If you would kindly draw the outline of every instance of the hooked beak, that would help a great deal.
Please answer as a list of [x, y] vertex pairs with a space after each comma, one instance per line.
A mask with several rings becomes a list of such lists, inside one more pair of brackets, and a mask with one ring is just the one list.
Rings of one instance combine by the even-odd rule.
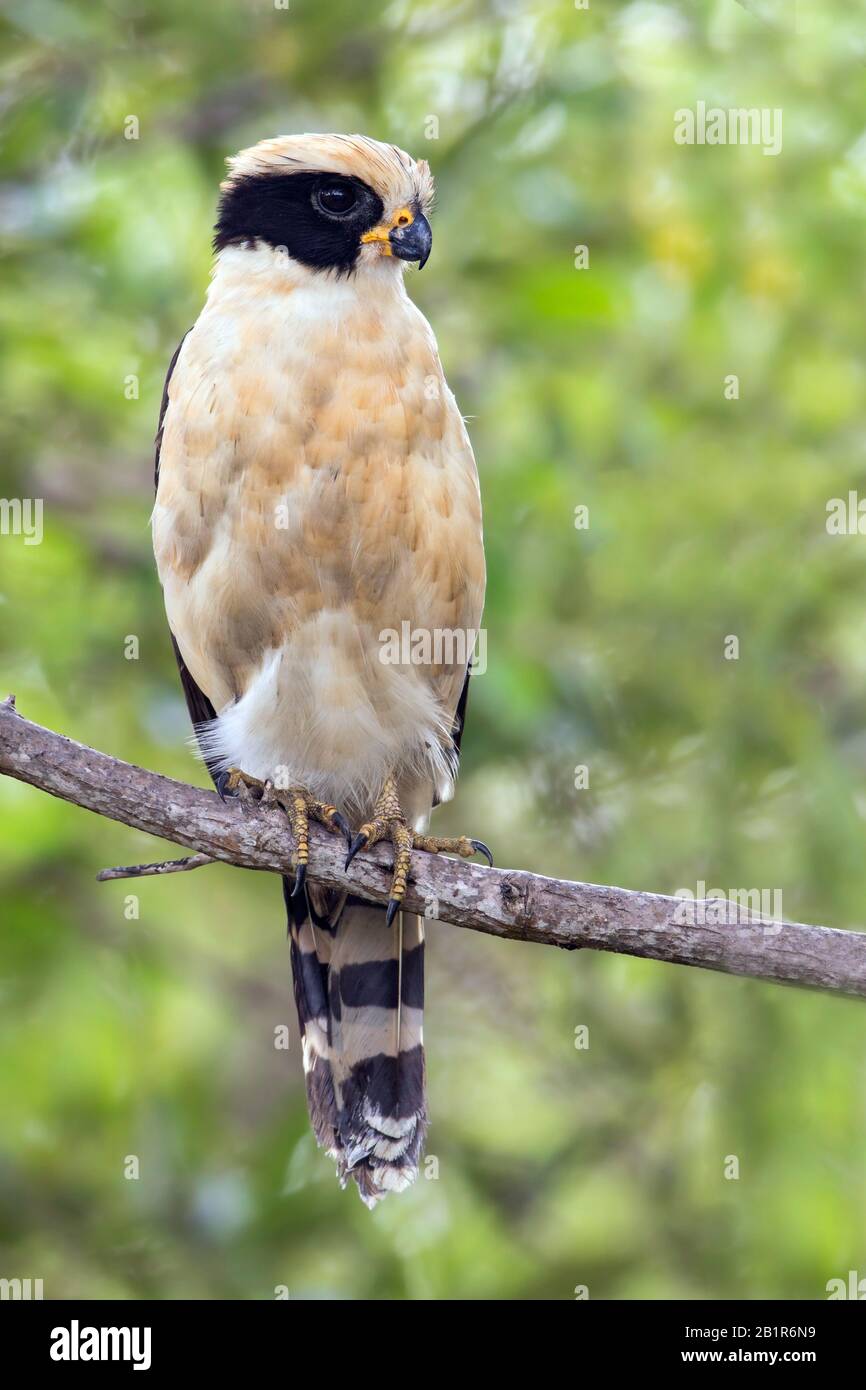
[[429, 257], [432, 244], [432, 233], [429, 222], [423, 214], [418, 212], [409, 226], [397, 226], [389, 233], [389, 242], [393, 255], [404, 260], [418, 262], [419, 270], [423, 268]]
[[390, 225], [382, 224], [361, 236], [361, 243], [378, 243], [383, 254], [408, 261], [418, 261], [420, 270], [425, 265], [430, 253], [432, 242], [432, 233], [429, 222], [421, 212], [405, 207], [400, 209]]

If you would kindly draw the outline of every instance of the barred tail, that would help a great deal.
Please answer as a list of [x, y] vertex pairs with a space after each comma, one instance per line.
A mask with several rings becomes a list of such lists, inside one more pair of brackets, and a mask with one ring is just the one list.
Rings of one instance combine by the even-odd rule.
[[330, 1018], [328, 998], [328, 956], [333, 929], [331, 917], [339, 917], [344, 899], [342, 894], [321, 894], [321, 913], [307, 900], [314, 893], [311, 886], [304, 896], [291, 897], [293, 880], [283, 877], [283, 892], [287, 910], [294, 995], [298, 1016], [309, 1113], [317, 1141], [331, 1157], [337, 1158], [339, 1149], [337, 1105], [330, 1059]]
[[307, 902], [290, 899], [290, 885], [284, 880], [290, 932], [295, 996], [301, 1028], [309, 1110], [318, 1142], [336, 1160], [341, 1186], [353, 1178], [365, 1203], [371, 1207], [390, 1191], [401, 1191], [414, 1182], [426, 1130], [425, 1070], [422, 1035], [424, 938], [421, 919], [413, 914], [400, 913], [390, 929], [385, 924], [385, 911], [353, 896], [307, 887]]

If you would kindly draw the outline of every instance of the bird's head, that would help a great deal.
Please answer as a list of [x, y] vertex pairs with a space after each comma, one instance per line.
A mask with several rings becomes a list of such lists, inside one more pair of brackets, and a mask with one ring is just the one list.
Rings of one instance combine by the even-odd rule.
[[415, 161], [401, 149], [362, 136], [308, 134], [267, 139], [229, 159], [229, 174], [223, 182], [214, 239], [216, 252], [230, 246], [253, 246], [263, 243], [281, 251], [309, 270], [345, 274], [386, 263], [398, 268], [412, 261], [423, 267], [429, 255], [432, 237], [427, 215], [433, 199], [433, 182], [427, 161]]

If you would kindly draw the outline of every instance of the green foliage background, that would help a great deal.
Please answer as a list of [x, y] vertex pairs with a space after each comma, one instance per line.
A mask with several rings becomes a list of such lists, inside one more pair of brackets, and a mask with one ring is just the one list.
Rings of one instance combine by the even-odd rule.
[[[433, 323], [480, 462], [490, 570], [487, 673], [473, 684], [461, 789], [437, 823], [491, 841], [500, 864], [662, 892], [695, 885], [781, 889], [785, 916], [862, 929], [866, 894], [866, 542], [826, 533], [826, 501], [866, 486], [863, 301], [866, 218], [866, 31], [862, 3], [592, 3], [583, 11], [567, 0], [400, 0], [394, 3], [126, 0], [30, 0], [3, 24], [1, 494], [45, 499], [45, 542], [0, 535], [0, 682], [27, 716], [159, 771], [198, 780], [150, 553], [151, 445], [166, 362], [203, 301], [216, 187], [226, 155], [271, 133], [358, 129], [430, 158], [440, 189], [432, 261], [410, 288]], [[46, 1297], [267, 1298], [283, 1283], [295, 1298], [571, 1298], [582, 1283], [594, 1298], [823, 1297], [827, 1279], [866, 1269], [866, 1050], [863, 1009], [851, 1002], [626, 958], [568, 955], [432, 925], [426, 1029], [436, 1178], [369, 1214], [315, 1150], [305, 1115], [279, 885], [224, 867], [138, 884], [139, 920], [124, 916], [128, 884], [95, 884], [97, 868], [172, 850], [2, 779], [0, 983], [0, 1276], [44, 1277]], [[783, 108], [784, 150], [676, 145], [673, 112], [696, 104]], [[291, 1051], [274, 1050], [274, 1027], [292, 1021]], [[128, 1154], [140, 1156], [140, 1180], [123, 1178]], [[574, 790], [576, 765], [588, 765], [590, 789]], [[739, 1180], [724, 1179], [725, 1156], [739, 1157]], [[577, 505], [590, 507], [589, 530], [574, 529]], [[589, 1025], [590, 1049], [575, 1050], [577, 1025]], [[139, 636], [140, 659], [124, 659], [127, 635]], [[739, 376], [739, 400], [724, 399], [727, 375]], [[722, 656], [729, 634], [740, 638], [739, 660]], [[589, 269], [573, 267], [578, 244], [590, 249]]]

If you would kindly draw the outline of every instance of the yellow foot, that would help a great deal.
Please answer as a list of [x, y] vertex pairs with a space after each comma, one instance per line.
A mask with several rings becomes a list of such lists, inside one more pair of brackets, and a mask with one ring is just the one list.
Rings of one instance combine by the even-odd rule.
[[309, 821], [315, 820], [333, 833], [343, 834], [349, 846], [352, 840], [350, 827], [339, 811], [333, 806], [318, 800], [304, 788], [277, 789], [271, 781], [264, 782], [232, 767], [221, 774], [217, 781], [217, 790], [224, 800], [226, 791], [236, 794], [242, 801], [255, 800], [266, 806], [279, 805], [288, 816], [296, 847], [296, 876], [292, 891], [293, 898], [303, 890], [309, 858]]
[[226, 793], [234, 795], [244, 802], [260, 800], [264, 791], [265, 783], [236, 768], [231, 768], [219, 774], [216, 780], [216, 787], [221, 799], [225, 801]]
[[395, 853], [393, 875], [385, 923], [390, 926], [401, 905], [406, 890], [412, 848], [431, 853], [451, 853], [468, 858], [479, 852], [485, 855], [492, 867], [493, 861], [491, 851], [482, 841], [464, 837], [437, 837], [414, 832], [407, 825], [401, 809], [394, 780], [388, 777], [374, 808], [373, 819], [362, 826], [350, 844], [345, 866], [346, 870], [359, 850], [371, 847], [385, 838], [393, 845]]

